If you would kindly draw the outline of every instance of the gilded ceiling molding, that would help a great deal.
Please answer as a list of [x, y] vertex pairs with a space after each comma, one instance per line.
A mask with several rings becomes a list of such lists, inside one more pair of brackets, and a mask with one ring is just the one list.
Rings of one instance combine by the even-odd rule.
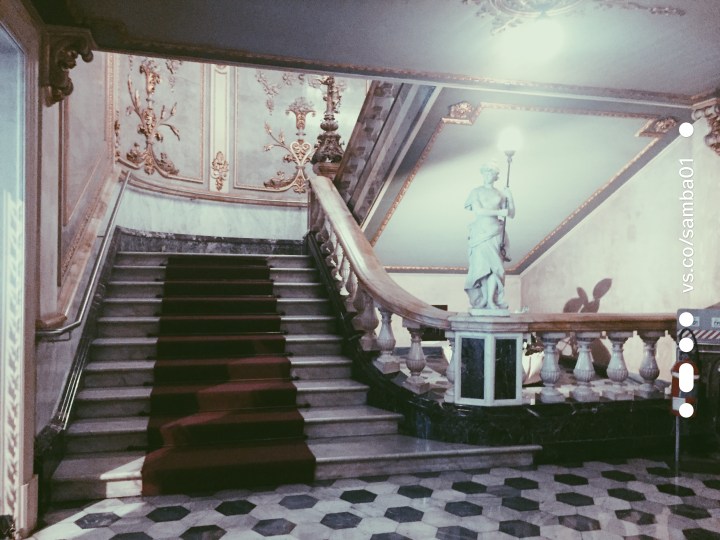
[[654, 15], [667, 15], [682, 16], [686, 13], [684, 9], [670, 6], [649, 6], [646, 2], [627, 0], [461, 0], [465, 5], [475, 5], [478, 9], [476, 16], [491, 18], [493, 27], [492, 33], [497, 34], [530, 20], [570, 13], [574, 11], [581, 11], [590, 6], [601, 9], [619, 8], [629, 10], [642, 10]]
[[217, 58], [224, 62], [228, 62], [281, 67], [307, 71], [331, 71], [372, 77], [377, 76], [384, 77], [407, 78], [418, 80], [472, 85], [476, 87], [490, 89], [502, 89], [512, 86], [527, 90], [547, 92], [560, 95], [586, 95], [611, 99], [638, 100], [689, 106], [696, 102], [689, 94], [672, 93], [547, 83], [518, 80], [495, 79], [454, 73], [425, 71], [333, 62], [317, 62], [298, 57], [264, 54], [224, 48], [176, 43], [164, 40], [162, 42], [131, 37], [123, 24], [118, 22], [99, 18], [92, 18], [89, 22], [111, 29], [119, 44], [129, 50], [153, 50], [166, 56], [192, 56], [200, 59]]
[[720, 91], [718, 91], [717, 96], [699, 103], [694, 106], [693, 119], [698, 120], [702, 118], [706, 119], [709, 126], [710, 130], [704, 138], [705, 143], [717, 154], [720, 155]]
[[562, 236], [571, 226], [571, 222], [593, 209], [596, 206], [588, 207], [597, 200], [597, 204], [602, 203], [604, 193], [636, 163], [657, 144], [662, 140], [659, 138], [655, 138], [606, 183], [598, 189], [576, 209], [571, 213], [554, 229], [537, 244], [519, 261], [514, 265], [505, 271], [509, 274], [517, 274], [525, 269], [525, 265], [534, 259], [536, 254], [549, 248], [549, 244], [557, 237]]
[[635, 136], [650, 137], [659, 137], [663, 136], [678, 124], [678, 120], [673, 117], [661, 117], [663, 118], [651, 119]]
[[206, 200], [219, 202], [252, 204], [269, 206], [292, 207], [304, 208], [308, 206], [307, 200], [296, 201], [288, 200], [281, 200], [269, 198], [255, 198], [251, 197], [217, 193], [204, 190], [200, 190], [171, 185], [166, 183], [160, 184], [148, 179], [140, 178], [131, 174], [129, 184], [135, 188], [145, 191], [167, 195], [177, 196], [192, 199]]
[[371, 246], [375, 246], [380, 236], [383, 232], [413, 181], [415, 177], [424, 163], [433, 147], [438, 137], [446, 124], [441, 121], [436, 126], [435, 130], [429, 140], [415, 165], [408, 175], [399, 192], [385, 216], [380, 226], [370, 241]]
[[92, 49], [97, 48], [90, 31], [84, 29], [53, 26], [47, 26], [43, 38], [43, 48], [41, 70], [41, 85], [47, 88], [46, 100], [49, 106], [62, 101], [73, 92], [73, 83], [69, 75], [70, 70], [76, 66], [78, 55], [86, 62], [92, 61], [93, 57]]
[[215, 181], [215, 187], [217, 191], [222, 191], [224, 184], [227, 179], [229, 168], [229, 163], [223, 153], [224, 152], [218, 151], [211, 164], [211, 176]]
[[169, 110], [163, 105], [159, 116], [155, 113], [154, 104], [154, 96], [157, 85], [161, 84], [162, 79], [155, 60], [151, 58], [146, 58], [139, 67], [139, 72], [145, 76], [145, 108], [141, 105], [139, 92], [133, 86], [132, 77], [128, 76], [128, 88], [132, 105], [127, 108], [129, 114], [134, 112], [140, 121], [137, 129], [138, 133], [145, 136], [145, 144], [144, 148], [136, 142], [126, 154], [126, 158], [136, 169], [143, 168], [146, 174], [151, 175], [157, 170], [163, 172], [167, 175], [177, 175], [180, 171], [169, 158], [165, 152], [160, 152], [160, 156], [155, 155], [154, 142], [163, 142], [163, 134], [159, 131], [159, 127], [166, 127], [180, 140], [180, 133], [178, 129], [167, 121], [177, 114], [177, 102]]
[[448, 116], [441, 118], [441, 122], [449, 124], [464, 125], [473, 125], [477, 119], [482, 109], [482, 105], [474, 107], [468, 101], [464, 101], [450, 106]]

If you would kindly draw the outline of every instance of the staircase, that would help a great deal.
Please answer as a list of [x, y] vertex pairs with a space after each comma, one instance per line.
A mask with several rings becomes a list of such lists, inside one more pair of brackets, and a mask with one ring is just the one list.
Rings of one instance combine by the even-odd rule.
[[[409, 472], [530, 464], [535, 447], [485, 448], [417, 439], [397, 434], [398, 414], [366, 406], [366, 386], [350, 379], [351, 360], [341, 354], [342, 338], [337, 334], [330, 304], [309, 257], [293, 255], [248, 256], [122, 252], [117, 255], [98, 323], [98, 336], [93, 343], [66, 440], [67, 452], [52, 478], [52, 499], [58, 501], [123, 497], [183, 490], [183, 485], [172, 484], [179, 471], [167, 464], [158, 483], [148, 482], [148, 464], [160, 453], [175, 452], [176, 463], [184, 463], [196, 453], [205, 461], [185, 481], [198, 489], [231, 488], [252, 474], [268, 483], [309, 481], [307, 475], [295, 477], [292, 468], [274, 470], [256, 462], [266, 444], [307, 446], [316, 459], [314, 478], [320, 479]], [[262, 307], [262, 279], [234, 283], [218, 268], [241, 260], [250, 267], [268, 265], [277, 316]], [[234, 478], [220, 478], [226, 485], [202, 484], [210, 463], [223, 460], [228, 453], [235, 461], [248, 448], [259, 448]], [[289, 409], [263, 408], [262, 397], [290, 385], [301, 417], [299, 434], [291, 424], [273, 423], [293, 414]], [[235, 401], [231, 412], [213, 404], [213, 398], [224, 391]], [[212, 454], [213, 438], [222, 434], [225, 454]], [[258, 313], [250, 324], [245, 316], [249, 302], [255, 303]], [[253, 336], [253, 347], [262, 349], [247, 354], [247, 336]], [[216, 379], [215, 373], [230, 377], [221, 384], [209, 384]], [[208, 401], [208, 410], [197, 411], [197, 401]], [[182, 296], [190, 285], [197, 289], [193, 297]], [[209, 359], [195, 360], [199, 353], [210, 349]], [[183, 267], [182, 276], [169, 275], [177, 265]], [[226, 352], [240, 351], [229, 363]], [[201, 320], [192, 314], [196, 308], [205, 314]], [[197, 380], [204, 372], [210, 383]], [[283, 348], [275, 350], [278, 340], [284, 342]], [[176, 401], [164, 401], [170, 392]], [[288, 374], [281, 366], [290, 361]], [[157, 421], [158, 406], [164, 417]]]

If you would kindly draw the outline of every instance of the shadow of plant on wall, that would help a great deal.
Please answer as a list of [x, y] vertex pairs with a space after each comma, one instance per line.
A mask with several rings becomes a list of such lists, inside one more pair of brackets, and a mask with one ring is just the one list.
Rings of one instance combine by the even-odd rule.
[[[563, 307], [563, 313], [598, 313], [600, 306], [600, 300], [610, 290], [612, 283], [612, 278], [601, 279], [592, 289], [592, 301], [582, 287], [577, 287], [578, 296], [568, 300]], [[607, 348], [600, 339], [594, 339], [590, 347], [596, 372], [604, 376], [610, 358], [610, 354]], [[557, 344], [561, 363], [572, 364], [568, 367], [573, 367], [578, 354], [577, 344], [574, 334]]]

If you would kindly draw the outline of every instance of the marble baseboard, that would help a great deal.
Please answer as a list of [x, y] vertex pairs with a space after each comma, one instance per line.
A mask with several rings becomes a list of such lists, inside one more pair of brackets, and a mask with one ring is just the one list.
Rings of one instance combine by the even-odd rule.
[[147, 251], [195, 253], [225, 253], [248, 254], [288, 255], [300, 255], [305, 254], [304, 242], [300, 240], [272, 239], [234, 238], [133, 230], [123, 227], [117, 227], [119, 234], [119, 246], [121, 251]]

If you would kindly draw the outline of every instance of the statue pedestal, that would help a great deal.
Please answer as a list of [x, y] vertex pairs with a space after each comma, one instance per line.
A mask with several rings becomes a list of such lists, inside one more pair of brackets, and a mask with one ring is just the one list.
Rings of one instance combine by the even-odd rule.
[[470, 308], [469, 312], [471, 316], [480, 316], [503, 317], [509, 317], [511, 312], [507, 309], [498, 309], [476, 308]]

